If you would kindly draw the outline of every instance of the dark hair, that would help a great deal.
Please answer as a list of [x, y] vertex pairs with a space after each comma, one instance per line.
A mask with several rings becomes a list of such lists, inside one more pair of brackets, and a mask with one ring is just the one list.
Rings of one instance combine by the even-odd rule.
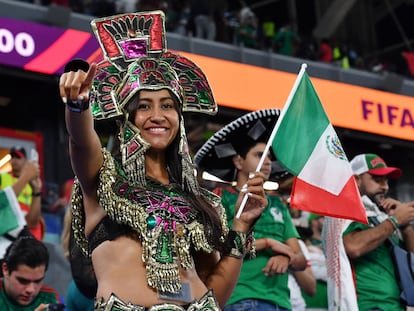
[[[218, 213], [205, 196], [201, 195], [196, 195], [188, 189], [187, 185], [183, 185], [183, 189], [188, 195], [190, 204], [199, 214], [198, 220], [202, 223], [205, 229], [205, 234], [211, 245], [220, 250], [223, 246], [220, 239], [222, 230], [220, 217]], [[166, 166], [169, 172], [170, 181], [171, 180], [178, 184], [181, 184], [182, 178], [182, 160], [179, 154], [180, 136], [179, 130], [172, 143], [166, 148]], [[129, 121], [134, 123], [136, 112], [136, 105], [134, 105], [139, 94], [139, 91], [129, 102], [126, 107], [129, 114]], [[179, 122], [183, 122], [181, 107], [176, 96], [169, 90], [168, 90], [175, 102], [178, 108]], [[119, 149], [115, 147], [114, 152], [114, 156], [120, 158]], [[115, 146], [119, 147], [119, 139], [116, 140]]]
[[26, 152], [24, 148], [20, 146], [13, 146], [10, 150], [10, 155], [13, 157], [22, 158], [26, 158]]
[[[241, 143], [235, 147], [237, 154], [241, 156], [244, 160], [246, 157], [247, 153], [257, 145], [257, 144], [262, 143], [267, 144], [267, 139], [264, 139], [264, 137], [261, 137], [256, 140], [251, 139], [253, 138], [247, 137], [243, 137], [243, 139]], [[272, 159], [274, 160], [275, 156], [271, 148], [269, 150]]]
[[7, 249], [3, 260], [7, 265], [9, 272], [11, 272], [17, 269], [19, 265], [26, 265], [32, 268], [38, 267], [44, 264], [47, 271], [49, 260], [49, 253], [45, 245], [40, 241], [33, 237], [28, 237], [24, 236], [19, 238], [9, 245]]
[[[222, 230], [221, 227], [221, 221], [217, 212], [212, 206], [205, 196], [201, 195], [196, 195], [189, 190], [184, 183], [184, 190], [188, 195], [192, 207], [199, 212], [198, 221], [204, 225], [206, 237], [211, 245], [214, 245], [216, 249], [220, 250], [222, 247], [220, 240]], [[166, 152], [168, 155], [166, 162], [170, 175], [170, 179], [174, 180], [178, 185], [182, 179], [182, 167], [181, 158], [178, 152], [180, 138], [180, 134], [178, 133], [173, 142], [168, 147]]]
[[243, 143], [238, 146], [237, 147], [236, 152], [244, 159], [249, 151], [253, 148], [259, 143], [267, 143], [264, 141], [258, 140], [254, 140], [248, 137], [244, 137], [246, 138], [243, 138]]

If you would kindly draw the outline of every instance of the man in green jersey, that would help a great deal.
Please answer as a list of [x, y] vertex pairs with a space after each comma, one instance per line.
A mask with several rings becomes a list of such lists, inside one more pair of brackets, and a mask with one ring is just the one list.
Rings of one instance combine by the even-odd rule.
[[48, 265], [49, 259], [48, 250], [44, 244], [33, 237], [29, 236], [23, 236], [14, 241], [8, 248], [2, 262], [2, 276], [0, 287], [0, 309], [6, 311], [41, 311], [48, 310], [49, 304], [54, 304], [59, 302], [59, 298], [57, 293], [54, 289], [44, 286], [43, 282]]
[[401, 169], [387, 166], [383, 159], [375, 154], [360, 154], [352, 159], [351, 166], [359, 189], [369, 222], [368, 226], [357, 222], [352, 222], [343, 233], [343, 240], [346, 252], [351, 261], [354, 277], [359, 310], [363, 311], [372, 310], [393, 311], [406, 310], [406, 306], [400, 298], [400, 290], [398, 283], [395, 266], [393, 262], [391, 245], [388, 241], [389, 237], [397, 243], [404, 245], [407, 250], [414, 251], [414, 228], [410, 224], [414, 219], [414, 202], [402, 203], [394, 199], [385, 197], [389, 189], [388, 178], [399, 178], [401, 174]]

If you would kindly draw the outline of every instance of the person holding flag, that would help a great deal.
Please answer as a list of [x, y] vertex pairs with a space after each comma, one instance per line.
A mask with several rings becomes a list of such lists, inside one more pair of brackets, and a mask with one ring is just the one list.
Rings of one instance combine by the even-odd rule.
[[27, 227], [27, 223], [23, 212], [20, 207], [18, 199], [19, 194], [20, 194], [30, 181], [38, 177], [39, 173], [39, 166], [37, 162], [31, 161], [26, 161], [21, 170], [19, 176], [16, 180], [13, 185], [5, 187], [6, 188], [0, 190], [0, 220], [1, 218], [0, 227], [0, 258], [2, 258], [5, 253], [8, 246], [21, 235], [31, 235]]
[[[298, 271], [306, 269], [306, 261], [298, 243], [299, 235], [293, 223], [288, 209], [279, 196], [267, 194], [268, 204], [264, 209], [261, 216], [257, 221], [254, 227], [254, 236], [256, 240], [256, 258], [245, 258], [241, 270], [236, 286], [223, 311], [242, 310], [291, 310], [290, 293], [288, 286], [288, 270]], [[250, 175], [257, 169], [260, 159], [264, 158], [263, 165], [260, 170], [265, 180], [269, 179], [272, 169], [277, 163], [270, 151], [264, 152], [267, 141], [279, 115], [279, 109], [265, 109], [246, 114], [230, 123], [217, 132], [199, 149], [194, 158], [194, 162], [199, 169], [207, 172], [229, 183], [234, 182], [234, 186], [223, 186], [212, 190], [221, 197], [223, 205], [230, 225], [236, 218], [234, 207], [240, 192], [245, 192], [245, 185]]]
[[[25, 216], [26, 222], [31, 234], [39, 240], [42, 240], [44, 236], [45, 228], [44, 220], [41, 214], [42, 183], [42, 181], [39, 172], [33, 179], [27, 181], [27, 182], [17, 195], [17, 199], [20, 205], [21, 210]], [[18, 180], [22, 172], [23, 167], [29, 162], [36, 162], [26, 156], [26, 152], [24, 148], [20, 146], [13, 146], [10, 150], [11, 161], [10, 159], [11, 168], [11, 172], [5, 172], [0, 174], [0, 189], [4, 189], [15, 184]]]
[[[349, 219], [363, 223], [367, 223], [366, 215], [349, 162], [338, 137], [326, 113], [312, 82], [306, 72], [307, 65], [303, 64], [272, 133], [266, 146], [264, 153], [271, 147], [281, 165], [293, 175], [294, 179], [290, 199], [290, 206], [301, 210], [326, 216], [324, 237], [328, 279], [328, 296], [329, 310], [358, 310], [350, 265], [346, 255], [341, 235]], [[259, 171], [263, 161], [262, 157], [257, 169]]]
[[414, 221], [414, 202], [403, 203], [391, 198], [386, 198], [389, 189], [388, 182], [389, 177], [395, 179], [400, 177], [402, 173], [400, 169], [395, 167], [389, 167], [382, 158], [375, 154], [359, 154], [350, 161], [358, 187], [360, 191], [369, 221], [369, 225], [353, 222], [347, 227], [343, 235], [343, 241], [346, 252], [351, 261], [355, 280], [359, 311], [376, 310], [384, 310], [401, 311], [406, 310], [406, 305], [400, 297], [401, 291], [398, 284], [398, 277], [393, 260], [392, 249], [387, 238], [393, 239], [397, 244], [404, 244], [408, 251], [414, 251], [414, 229], [410, 222]]

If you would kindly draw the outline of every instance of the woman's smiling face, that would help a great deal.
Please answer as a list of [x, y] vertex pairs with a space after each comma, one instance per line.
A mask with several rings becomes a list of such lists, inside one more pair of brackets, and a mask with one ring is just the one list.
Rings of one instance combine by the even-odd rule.
[[166, 89], [154, 91], [148, 90], [141, 90], [135, 103], [136, 111], [134, 121], [135, 126], [140, 130], [142, 138], [151, 145], [152, 151], [164, 151], [173, 141], [178, 133], [179, 125], [179, 119], [178, 106], [170, 92]]

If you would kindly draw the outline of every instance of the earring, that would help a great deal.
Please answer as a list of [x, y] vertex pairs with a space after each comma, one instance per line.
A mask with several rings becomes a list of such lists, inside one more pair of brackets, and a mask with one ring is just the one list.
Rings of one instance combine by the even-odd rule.
[[181, 116], [180, 125], [180, 132], [179, 153], [181, 157], [182, 171], [182, 186], [186, 185], [190, 192], [194, 193], [195, 195], [199, 195], [199, 188], [195, 173], [195, 168], [191, 159], [189, 152], [188, 143], [185, 131], [184, 122], [183, 118]]

